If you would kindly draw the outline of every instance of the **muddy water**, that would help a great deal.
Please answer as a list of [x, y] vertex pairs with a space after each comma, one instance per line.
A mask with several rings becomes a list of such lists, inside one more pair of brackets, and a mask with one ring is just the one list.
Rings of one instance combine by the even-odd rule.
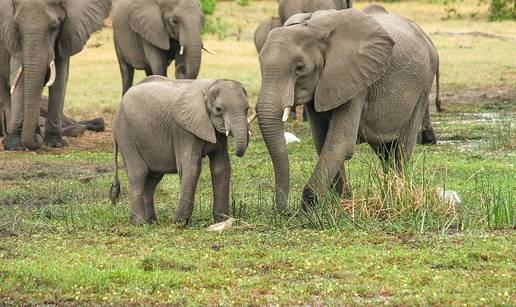
[[[512, 112], [484, 112], [454, 113], [446, 114], [437, 120], [434, 120], [433, 123], [438, 131], [443, 130], [446, 132], [438, 134], [438, 144], [445, 145], [455, 145], [461, 150], [468, 150], [476, 148], [481, 145], [485, 145], [491, 137], [495, 137], [500, 129], [507, 130], [503, 133], [508, 133], [513, 130], [516, 122], [516, 113]], [[464, 127], [471, 126], [471, 136], [464, 132], [464, 129], [454, 132], [453, 128], [448, 125], [464, 125]], [[487, 129], [479, 128], [485, 126]]]

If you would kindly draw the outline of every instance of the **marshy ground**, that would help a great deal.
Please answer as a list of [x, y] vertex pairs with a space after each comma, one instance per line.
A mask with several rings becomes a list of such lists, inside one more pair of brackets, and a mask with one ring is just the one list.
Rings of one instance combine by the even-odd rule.
[[[357, 153], [348, 165], [354, 198], [340, 201], [329, 195], [314, 213], [306, 214], [297, 210], [303, 186], [314, 167], [316, 156], [307, 123], [289, 123], [286, 129], [301, 138], [301, 142], [288, 145], [293, 179], [288, 216], [279, 216], [273, 211], [272, 197], [274, 180], [270, 159], [257, 126], [253, 126], [253, 136], [246, 157], [232, 157], [232, 213], [238, 220], [233, 230], [219, 234], [206, 232], [205, 227], [211, 223], [211, 185], [206, 164], [199, 183], [192, 225], [186, 228], [174, 227], [171, 222], [178, 199], [178, 176], [168, 175], [157, 188], [156, 201], [159, 221], [156, 225], [135, 227], [128, 224], [128, 191], [125, 173], [122, 179], [122, 198], [117, 206], [110, 205], [107, 192], [112, 179], [113, 161], [111, 131], [98, 134], [87, 132], [81, 138], [69, 139], [70, 147], [62, 149], [43, 149], [37, 152], [0, 152], [0, 302], [11, 304], [163, 303], [180, 304], [284, 304], [293, 305], [364, 304], [513, 305], [516, 301], [516, 244], [514, 212], [516, 180], [516, 22], [485, 22], [484, 6], [468, 0], [456, 5], [463, 18], [449, 18], [442, 5], [429, 2], [404, 1], [385, 5], [387, 9], [412, 18], [431, 36], [440, 54], [442, 99], [445, 113], [431, 115], [440, 142], [433, 146], [417, 146], [406, 177], [401, 179], [381, 172], [381, 166], [367, 145], [357, 145]], [[204, 54], [200, 78], [235, 78], [246, 86], [252, 105], [256, 102], [260, 84], [259, 62], [251, 38], [258, 21], [275, 14], [276, 1], [251, 1], [251, 6], [241, 7], [231, 2], [220, 2], [212, 20], [217, 33], [205, 35], [204, 44], [217, 55]], [[112, 41], [112, 29], [105, 29], [94, 35], [83, 52], [73, 58], [65, 111], [77, 119], [104, 116], [109, 125], [120, 100], [121, 84]], [[459, 205], [446, 203], [436, 197], [435, 188], [457, 191], [462, 201]], [[135, 79], [144, 77], [140, 71]]]

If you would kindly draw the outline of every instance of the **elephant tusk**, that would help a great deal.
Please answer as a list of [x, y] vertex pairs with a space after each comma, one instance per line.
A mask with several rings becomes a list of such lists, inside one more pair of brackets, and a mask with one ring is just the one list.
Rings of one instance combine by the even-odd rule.
[[248, 130], [248, 135], [251, 136], [252, 136], [251, 130]]
[[247, 120], [250, 125], [257, 117], [257, 113], [255, 111]]
[[214, 51], [204, 47], [201, 48], [206, 52], [210, 54], [216, 54], [216, 52], [214, 52]]
[[46, 87], [51, 87], [54, 83], [56, 79], [56, 69], [55, 62], [53, 61], [51, 61], [49, 66], [50, 70], [50, 77], [46, 85]]
[[178, 54], [183, 55], [184, 51], [184, 47], [182, 45], [180, 48], [180, 53]]
[[15, 77], [13, 84], [11, 87], [10, 92], [11, 96], [13, 94], [20, 80], [21, 76], [23, 72], [23, 67], [20, 66]]
[[291, 107], [286, 107], [284, 110], [282, 118], [282, 122], [286, 122], [288, 119], [291, 111]]
[[226, 134], [225, 132], [226, 137], [229, 136], [230, 131], [227, 129], [226, 130]]

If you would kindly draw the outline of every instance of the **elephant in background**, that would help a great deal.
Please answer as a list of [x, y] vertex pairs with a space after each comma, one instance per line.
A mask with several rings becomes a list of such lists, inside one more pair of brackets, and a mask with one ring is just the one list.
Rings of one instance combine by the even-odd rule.
[[[35, 150], [41, 147], [43, 143], [52, 147], [61, 147], [67, 145], [62, 136], [61, 126], [63, 106], [68, 78], [70, 57], [80, 52], [93, 32], [101, 28], [103, 20], [107, 17], [111, 4], [111, 0], [83, 0], [79, 1], [69, 0], [40, 0], [36, 1], [26, 0], [0, 0], [0, 36], [11, 58], [9, 83], [14, 91], [11, 98], [12, 108], [11, 131], [4, 140], [4, 149], [9, 150]], [[41, 105], [41, 97], [44, 85], [49, 86], [49, 95], [48, 116], [46, 120], [45, 133], [43, 139], [37, 134]]]
[[352, 7], [352, 0], [280, 0], [278, 10], [281, 23], [283, 24], [292, 16], [296, 14], [305, 13], [311, 13], [320, 10], [330, 10], [328, 9], [340, 10], [350, 8]]
[[188, 222], [192, 215], [196, 187], [201, 170], [202, 157], [209, 156], [213, 190], [213, 215], [216, 222], [224, 220], [229, 214], [229, 189], [231, 168], [228, 153], [227, 137], [230, 133], [234, 137], [236, 155], [240, 157], [244, 155], [249, 141], [249, 121], [246, 117], [248, 109], [247, 95], [244, 88], [239, 82], [228, 80], [172, 80], [159, 76], [150, 76], [129, 90], [124, 97], [113, 123], [113, 129], [115, 141], [115, 179], [110, 192], [112, 202], [116, 203], [120, 190], [116, 158], [119, 145], [126, 166], [131, 193], [131, 223], [151, 222], [156, 219], [153, 200], [155, 188], [165, 173], [179, 173], [181, 183], [180, 200], [175, 216], [175, 222]]
[[275, 174], [275, 203], [280, 212], [285, 210], [290, 187], [290, 174], [288, 154], [283, 135], [284, 127], [283, 122], [287, 120], [291, 107], [304, 104], [309, 119], [316, 150], [319, 156], [316, 167], [304, 189], [301, 205], [306, 210], [313, 207], [319, 198], [326, 193], [328, 186], [333, 184], [340, 195], [349, 193], [344, 162], [352, 158], [357, 141], [367, 142], [386, 166], [392, 160], [398, 172], [403, 172], [403, 162], [409, 161], [429, 103], [428, 98], [437, 68], [433, 53], [434, 49], [420, 28], [405, 18], [387, 13], [368, 15], [354, 9], [337, 11], [331, 10], [295, 15], [282, 27], [272, 30], [260, 54], [262, 81], [261, 89], [256, 107], [261, 132], [272, 160]]
[[115, 47], [121, 71], [123, 86], [123, 95], [132, 86], [135, 69], [145, 70], [147, 76], [152, 75], [167, 76], [167, 69], [171, 62], [175, 59], [175, 78], [180, 79], [196, 79], [200, 69], [202, 44], [201, 35], [204, 25], [204, 15], [198, 0], [119, 0], [114, 3], [113, 14], [113, 24]]
[[282, 25], [282, 24], [279, 18], [280, 17], [270, 17], [270, 18], [260, 23], [256, 29], [254, 33], [254, 41], [257, 52], [259, 53], [265, 43], [265, 42], [270, 31], [275, 28], [283, 26]]
[[[5, 47], [4, 42], [0, 40], [0, 138], [6, 137], [10, 129], [11, 107], [11, 100], [9, 80], [10, 70], [10, 55]], [[82, 134], [86, 130], [96, 131], [97, 132], [104, 131], [105, 125], [103, 118], [99, 118], [91, 120], [86, 120], [77, 122], [69, 118], [63, 113], [61, 116], [62, 120], [62, 135], [67, 136], [76, 137]], [[39, 121], [40, 129], [44, 130], [45, 121], [48, 114], [48, 96], [41, 96], [41, 107]]]
[[280, 17], [271, 17], [259, 24], [254, 33], [254, 41], [257, 52], [259, 53], [266, 41], [268, 33], [273, 29], [282, 26], [287, 19], [296, 14], [301, 13], [308, 13], [320, 10], [334, 9], [338, 10], [350, 8], [352, 7], [352, 0], [281, 0], [279, 3], [278, 12]]

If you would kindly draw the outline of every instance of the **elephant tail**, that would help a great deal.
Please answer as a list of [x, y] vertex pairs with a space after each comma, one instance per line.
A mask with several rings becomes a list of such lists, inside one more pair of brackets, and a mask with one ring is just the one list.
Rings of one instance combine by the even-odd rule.
[[441, 113], [443, 111], [441, 106], [440, 91], [440, 86], [439, 77], [440, 73], [439, 72], [439, 68], [440, 64], [439, 63], [439, 58], [437, 61], [436, 80], [436, 95], [435, 102], [436, 108], [438, 113]]
[[114, 144], [114, 155], [115, 169], [115, 173], [114, 180], [110, 188], [109, 195], [110, 193], [110, 198], [112, 205], [116, 205], [119, 199], [120, 191], [120, 184], [118, 174], [118, 145], [115, 139]]

